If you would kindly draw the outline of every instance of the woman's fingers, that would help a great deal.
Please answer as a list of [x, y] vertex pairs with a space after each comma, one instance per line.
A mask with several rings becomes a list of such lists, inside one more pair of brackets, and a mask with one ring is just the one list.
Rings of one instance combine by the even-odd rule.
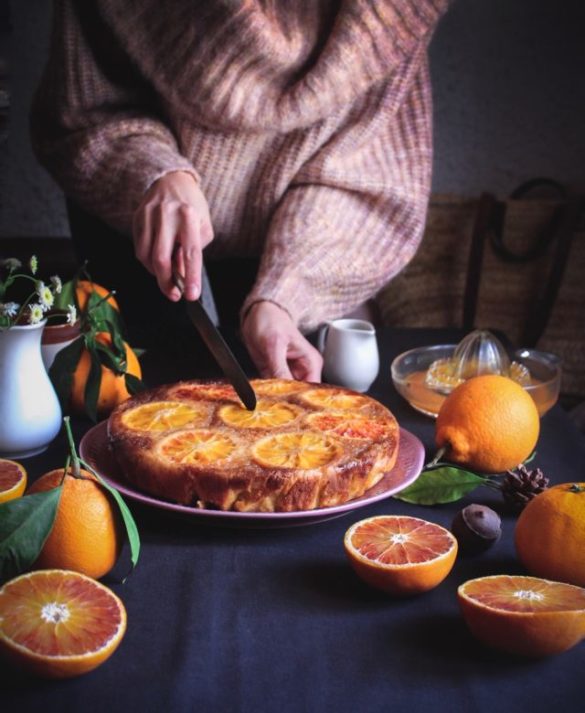
[[179, 292], [174, 284], [172, 276], [172, 264], [174, 249], [178, 227], [175, 212], [172, 206], [165, 204], [158, 204], [153, 211], [154, 217], [152, 221], [153, 233], [149, 263], [151, 271], [156, 277], [160, 290], [170, 299], [177, 300], [180, 296]]
[[185, 296], [187, 300], [194, 300], [199, 298], [201, 289], [202, 254], [200, 221], [196, 209], [192, 206], [182, 206], [179, 213], [181, 221], [179, 226], [177, 235], [183, 259], [183, 269], [182, 274], [184, 278]]
[[166, 175], [156, 181], [146, 194], [134, 217], [133, 234], [136, 258], [156, 277], [160, 289], [171, 300], [178, 300], [181, 294], [173, 282], [173, 261], [178, 259], [176, 252], [180, 250], [180, 264], [176, 265], [184, 280], [185, 297], [190, 300], [199, 298], [201, 290], [202, 250], [214, 238], [206, 199], [191, 175], [183, 172], [175, 172]]
[[242, 326], [242, 334], [250, 355], [262, 377], [291, 378], [319, 382], [321, 378], [322, 356], [304, 337], [293, 322], [287, 312], [271, 302], [261, 301], [252, 306], [246, 317]]

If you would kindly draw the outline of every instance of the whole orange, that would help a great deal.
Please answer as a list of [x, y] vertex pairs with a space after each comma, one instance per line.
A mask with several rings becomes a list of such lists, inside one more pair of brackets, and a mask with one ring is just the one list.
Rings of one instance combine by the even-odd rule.
[[112, 569], [119, 555], [122, 542], [122, 532], [120, 518], [116, 507], [93, 474], [81, 468], [80, 477], [67, 474], [63, 480], [64, 469], [56, 469], [40, 477], [28, 490], [29, 494], [48, 491], [64, 483], [54, 524], [39, 556], [34, 564], [34, 569], [66, 569], [76, 571], [96, 579], [102, 577]]
[[[79, 280], [76, 285], [76, 297], [79, 309], [82, 313], [84, 311], [90, 296], [93, 292], [97, 293], [100, 297], [104, 297], [109, 294], [110, 291], [98, 284], [87, 280]], [[113, 308], [119, 311], [119, 305], [113, 296], [110, 296], [107, 301]]]
[[[108, 414], [113, 408], [127, 399], [130, 395], [126, 388], [124, 375], [116, 375], [113, 371], [102, 365], [101, 370], [101, 381], [97, 406], [98, 414]], [[77, 366], [73, 375], [70, 397], [70, 405], [73, 412], [79, 414], [85, 414], [85, 390], [91, 366], [91, 358], [87, 349], [83, 349]], [[141, 379], [142, 373], [138, 358], [129, 345], [125, 343], [127, 366], [127, 373]], [[96, 336], [97, 341], [109, 346], [112, 342], [110, 334], [106, 332], [101, 332]]]
[[585, 587], [585, 482], [578, 483], [563, 483], [547, 489], [530, 500], [518, 517], [515, 530], [515, 543], [518, 557], [530, 573], [537, 576]]
[[446, 449], [446, 459], [481, 472], [496, 473], [515, 468], [531, 454], [538, 440], [540, 425], [539, 415], [533, 399], [518, 383], [506, 377], [498, 375], [483, 375], [469, 379], [457, 387], [448, 395], [440, 409], [436, 422], [435, 437], [437, 447]]

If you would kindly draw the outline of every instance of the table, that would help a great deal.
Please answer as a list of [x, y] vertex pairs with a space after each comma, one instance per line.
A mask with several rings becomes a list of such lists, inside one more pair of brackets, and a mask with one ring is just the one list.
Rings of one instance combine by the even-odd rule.
[[[557, 657], [535, 661], [520, 659], [485, 649], [470, 636], [457, 608], [456, 587], [465, 580], [482, 575], [523, 572], [513, 550], [514, 515], [505, 514], [500, 496], [484, 487], [455, 504], [429, 508], [407, 504], [391, 498], [324, 523], [284, 529], [250, 529], [204, 525], [191, 518], [129, 502], [141, 533], [142, 551], [137, 569], [124, 584], [109, 577], [102, 580], [122, 597], [128, 612], [128, 631], [118, 650], [103, 666], [82, 677], [65, 681], [41, 681], [4, 667], [0, 668], [2, 711], [117, 712], [211, 712], [432, 711], [482, 712], [505, 711], [583, 711], [585, 643]], [[413, 599], [393, 600], [360, 582], [347, 563], [341, 540], [347, 528], [359, 518], [386, 513], [401, 513], [419, 516], [449, 527], [455, 513], [468, 502], [481, 502], [503, 512], [503, 539], [483, 556], [460, 556], [448, 578], [434, 590]], [[392, 388], [389, 373], [390, 360], [405, 348], [434, 343], [452, 343], [462, 336], [456, 331], [384, 329], [378, 333], [382, 367], [370, 393], [391, 408], [402, 426], [421, 438], [429, 455], [433, 453], [433, 421], [411, 409]], [[544, 417], [535, 466], [541, 467], [553, 482], [584, 480], [585, 440], [558, 405]], [[65, 444], [59, 437], [45, 453], [24, 462], [32, 479], [62, 463]], [[185, 377], [169, 360], [146, 375], [149, 384]], [[92, 424], [75, 421], [75, 432], [78, 437]]]

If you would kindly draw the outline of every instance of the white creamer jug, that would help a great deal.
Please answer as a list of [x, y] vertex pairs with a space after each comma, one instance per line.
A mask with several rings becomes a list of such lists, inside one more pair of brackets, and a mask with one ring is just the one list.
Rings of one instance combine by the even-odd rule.
[[378, 374], [379, 368], [379, 356], [375, 328], [369, 321], [348, 318], [334, 320], [321, 326], [318, 336], [318, 347], [324, 358], [323, 377], [329, 383], [343, 386], [359, 392], [364, 392], [368, 390]]

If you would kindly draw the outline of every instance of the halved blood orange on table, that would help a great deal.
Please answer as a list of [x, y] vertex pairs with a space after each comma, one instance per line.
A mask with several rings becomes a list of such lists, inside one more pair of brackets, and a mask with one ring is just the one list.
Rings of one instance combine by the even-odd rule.
[[99, 666], [114, 652], [124, 635], [126, 628], [126, 613], [123, 603], [110, 589], [85, 575], [65, 570], [40, 570], [14, 578], [0, 589], [0, 649], [9, 660], [41, 676], [51, 678], [66, 678], [83, 674]]
[[27, 480], [27, 475], [25, 469], [21, 464], [14, 461], [0, 458], [0, 504], [22, 496], [26, 488]]
[[585, 589], [576, 586], [528, 576], [493, 575], [467, 581], [458, 588], [458, 599], [464, 619], [473, 635], [487, 645], [510, 653], [534, 657], [546, 656], [562, 652], [572, 647], [585, 638]]
[[371, 517], [356, 523], [347, 530], [344, 539], [345, 550], [356, 573], [366, 582], [372, 586], [395, 595], [402, 596], [421, 593], [438, 585], [451, 572], [457, 553], [457, 540], [448, 530], [434, 523], [416, 517], [387, 515]]

